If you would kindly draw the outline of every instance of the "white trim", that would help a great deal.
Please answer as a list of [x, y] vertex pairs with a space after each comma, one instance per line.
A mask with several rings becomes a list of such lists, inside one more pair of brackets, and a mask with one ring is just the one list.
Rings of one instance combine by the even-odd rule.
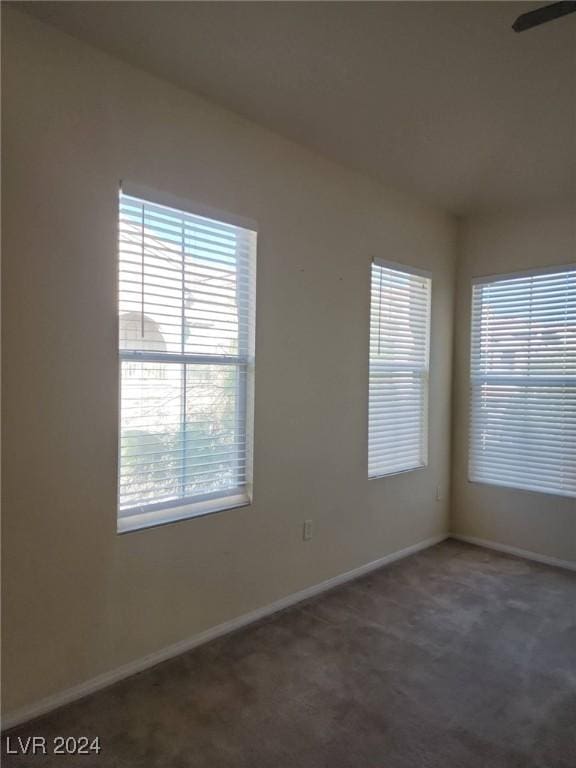
[[193, 649], [198, 646], [239, 629], [279, 611], [387, 565], [435, 545], [447, 538], [447, 534], [435, 536], [336, 576], [292, 594], [231, 620], [218, 625], [177, 643], [145, 656], [77, 685], [47, 697], [33, 704], [8, 713], [3, 719], [2, 728], [6, 730], [48, 713], [56, 709], [92, 694], [119, 681]]
[[561, 559], [512, 546], [493, 541], [455, 533], [450, 533], [449, 538], [472, 544], [489, 549], [502, 552], [545, 564], [573, 571], [576, 571], [576, 562]]
[[229, 496], [223, 495], [214, 498], [177, 505], [168, 504], [164, 507], [146, 511], [145, 509], [140, 512], [129, 511], [124, 514], [120, 511], [117, 520], [117, 533], [121, 534], [144, 530], [182, 521], [242, 507], [248, 506], [252, 503], [246, 492]]
[[560, 274], [574, 270], [576, 267], [576, 263], [569, 263], [559, 265], [533, 268], [510, 273], [495, 274], [483, 276], [476, 276], [472, 278], [472, 285], [503, 281], [515, 279], [520, 279], [526, 277], [543, 275], [548, 274]]
[[142, 201], [172, 209], [181, 212], [248, 230], [257, 233], [258, 226], [255, 220], [222, 210], [185, 198], [163, 191], [158, 190], [126, 180], [121, 180], [120, 189], [122, 194]]
[[403, 475], [407, 473], [424, 469], [428, 468], [428, 463], [423, 464], [408, 468], [394, 471], [387, 473], [375, 475], [368, 475], [368, 480], [376, 480], [386, 478], [397, 477], [395, 476]]
[[373, 264], [396, 271], [402, 272], [413, 275], [427, 278], [432, 280], [433, 275], [432, 271], [409, 265], [397, 262], [386, 260], [375, 256], [372, 260]]
[[469, 475], [467, 479], [468, 482], [474, 484], [493, 486], [499, 488], [509, 488], [515, 490], [520, 490], [532, 494], [543, 494], [554, 497], [559, 496], [565, 498], [576, 498], [576, 493], [574, 493], [562, 490], [554, 490], [547, 488], [540, 488], [510, 483], [512, 482], [497, 482], [493, 480], [477, 479], [471, 476], [471, 472], [469, 467]]

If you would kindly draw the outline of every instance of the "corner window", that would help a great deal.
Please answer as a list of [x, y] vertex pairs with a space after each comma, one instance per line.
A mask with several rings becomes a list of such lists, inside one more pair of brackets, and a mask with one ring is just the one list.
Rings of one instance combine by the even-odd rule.
[[254, 302], [256, 233], [250, 229], [168, 206], [159, 201], [121, 193], [119, 203], [119, 357], [120, 361], [119, 532], [247, 504], [251, 493], [252, 419], [251, 397], [254, 366]]
[[471, 419], [469, 477], [473, 481], [562, 495], [576, 496], [576, 267], [549, 272], [517, 275], [477, 280], [473, 287], [471, 359]]

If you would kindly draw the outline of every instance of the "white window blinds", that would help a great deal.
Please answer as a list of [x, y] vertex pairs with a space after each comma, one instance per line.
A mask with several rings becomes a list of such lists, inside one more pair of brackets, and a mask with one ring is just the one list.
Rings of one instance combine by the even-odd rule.
[[121, 194], [119, 213], [119, 350], [121, 373], [119, 471], [119, 530], [125, 530], [248, 503], [251, 480], [251, 377], [254, 360], [254, 335], [255, 233], [247, 229]]
[[372, 266], [371, 289], [369, 394], [369, 424], [368, 471], [369, 477], [377, 477], [425, 466], [427, 462], [427, 415], [431, 281], [428, 276], [375, 261]]
[[558, 271], [475, 281], [473, 288], [471, 363], [471, 422], [469, 475], [471, 480], [493, 484], [572, 496], [576, 496], [576, 266]]

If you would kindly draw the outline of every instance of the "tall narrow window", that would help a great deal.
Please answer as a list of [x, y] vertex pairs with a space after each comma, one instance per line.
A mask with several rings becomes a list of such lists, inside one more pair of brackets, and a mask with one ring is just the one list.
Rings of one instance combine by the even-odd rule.
[[252, 415], [251, 398], [254, 346], [255, 231], [122, 193], [119, 205], [119, 350], [121, 374], [119, 469], [119, 531], [123, 531], [246, 504], [250, 500], [251, 486]]
[[368, 473], [371, 478], [419, 468], [427, 465], [427, 420], [431, 278], [423, 273], [375, 261], [372, 266], [371, 285]]
[[576, 267], [554, 271], [477, 280], [473, 287], [471, 366], [471, 424], [469, 477], [474, 481], [576, 497]]

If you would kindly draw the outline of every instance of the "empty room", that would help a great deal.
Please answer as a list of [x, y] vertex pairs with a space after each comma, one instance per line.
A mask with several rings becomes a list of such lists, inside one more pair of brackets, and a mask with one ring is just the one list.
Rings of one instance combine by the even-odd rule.
[[272, 2], [117, 1], [7, 2], [2, 5], [2, 766], [18, 768], [576, 768], [576, 2]]

